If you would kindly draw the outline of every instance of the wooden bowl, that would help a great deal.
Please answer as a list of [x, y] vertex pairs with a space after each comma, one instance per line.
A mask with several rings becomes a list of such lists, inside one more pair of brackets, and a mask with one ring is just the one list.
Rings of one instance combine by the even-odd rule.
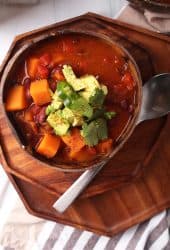
[[[97, 166], [102, 163], [102, 164], [107, 162], [121, 149], [124, 144], [128, 139], [132, 133], [136, 125], [141, 106], [142, 92], [142, 83], [140, 74], [137, 66], [134, 60], [128, 52], [128, 51], [118, 44], [110, 37], [100, 32], [100, 30], [92, 31], [88, 31], [86, 27], [72, 27], [69, 23], [63, 27], [59, 26], [52, 30], [47, 28], [44, 32], [37, 31], [33, 33], [34, 35], [28, 33], [24, 38], [24, 43], [21, 43], [19, 47], [16, 49], [15, 53], [10, 55], [8, 62], [5, 66], [2, 75], [1, 79], [0, 94], [0, 103], [2, 116], [3, 116], [10, 128], [11, 132], [11, 136], [15, 138], [15, 142], [20, 146], [18, 150], [20, 151], [19, 153], [22, 159], [26, 156], [27, 160], [29, 159], [33, 163], [37, 165], [41, 164], [48, 168], [54, 167], [60, 170], [65, 171], [83, 171]], [[127, 126], [122, 133], [116, 146], [111, 153], [101, 158], [102, 159], [95, 160], [89, 163], [81, 163], [77, 164], [75, 163], [71, 163], [68, 165], [61, 163], [54, 163], [53, 160], [47, 160], [41, 157], [37, 158], [24, 145], [20, 131], [16, 130], [16, 126], [9, 118], [5, 110], [4, 103], [4, 96], [6, 92], [9, 88], [10, 83], [7, 80], [11, 73], [15, 70], [15, 66], [18, 62], [21, 57], [36, 44], [40, 43], [45, 40], [48, 39], [48, 40], [54, 37], [59, 36], [67, 33], [78, 33], [89, 35], [93, 37], [97, 37], [101, 39], [115, 47], [124, 56], [126, 56], [134, 78], [137, 84], [137, 91], [136, 106], [134, 114], [131, 120]], [[8, 152], [12, 154], [12, 150]]]
[[157, 12], [164, 13], [170, 13], [170, 2], [168, 3], [163, 3], [152, 0], [127, 0], [135, 6], [138, 7], [143, 10], [144, 9], [145, 9]]

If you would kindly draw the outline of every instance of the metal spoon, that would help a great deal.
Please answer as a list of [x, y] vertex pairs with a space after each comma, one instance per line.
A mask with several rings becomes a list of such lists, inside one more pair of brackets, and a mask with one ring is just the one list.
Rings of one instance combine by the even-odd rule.
[[[143, 93], [142, 104], [140, 114], [137, 123], [138, 124], [143, 121], [146, 120], [157, 118], [165, 115], [170, 112], [170, 73], [165, 73], [163, 74], [157, 75], [152, 78], [144, 85], [143, 89]], [[103, 167], [106, 163], [102, 163], [102, 164], [93, 169], [87, 170], [71, 185], [68, 189], [53, 205], [53, 206], [57, 211], [61, 213], [65, 211], [73, 202], [92, 180], [96, 175]]]

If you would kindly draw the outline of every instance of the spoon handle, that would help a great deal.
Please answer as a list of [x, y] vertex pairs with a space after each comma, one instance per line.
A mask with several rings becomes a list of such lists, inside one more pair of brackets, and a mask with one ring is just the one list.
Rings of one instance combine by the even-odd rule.
[[53, 205], [53, 206], [58, 212], [63, 213], [74, 201], [87, 186], [100, 170], [101, 170], [105, 163], [103, 163], [93, 168], [85, 171], [67, 190], [64, 194], [60, 196], [60, 197]]

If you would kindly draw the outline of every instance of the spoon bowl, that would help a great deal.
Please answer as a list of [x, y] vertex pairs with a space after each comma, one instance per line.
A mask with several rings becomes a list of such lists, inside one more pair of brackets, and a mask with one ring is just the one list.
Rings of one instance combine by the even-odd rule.
[[143, 87], [143, 96], [141, 109], [140, 114], [138, 119], [138, 123], [143, 122], [141, 121], [157, 118], [166, 115], [170, 110], [170, 73], [163, 73], [165, 74], [160, 74], [155, 76], [148, 81]]

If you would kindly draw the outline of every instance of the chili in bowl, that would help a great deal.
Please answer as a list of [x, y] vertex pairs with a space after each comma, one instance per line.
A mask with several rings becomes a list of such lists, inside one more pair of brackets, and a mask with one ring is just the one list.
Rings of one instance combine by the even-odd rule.
[[140, 109], [141, 101], [141, 78], [137, 67], [134, 61], [126, 50], [108, 38], [103, 36], [102, 38], [94, 34], [77, 33], [73, 31], [62, 34], [37, 42], [24, 50], [17, 58], [14, 64], [11, 63], [8, 76], [4, 81], [4, 88], [3, 93], [4, 107], [10, 122], [17, 132], [25, 148], [32, 156], [50, 166], [53, 166], [65, 170], [78, 171], [95, 166], [101, 162], [109, 160], [123, 145], [134, 130]]

